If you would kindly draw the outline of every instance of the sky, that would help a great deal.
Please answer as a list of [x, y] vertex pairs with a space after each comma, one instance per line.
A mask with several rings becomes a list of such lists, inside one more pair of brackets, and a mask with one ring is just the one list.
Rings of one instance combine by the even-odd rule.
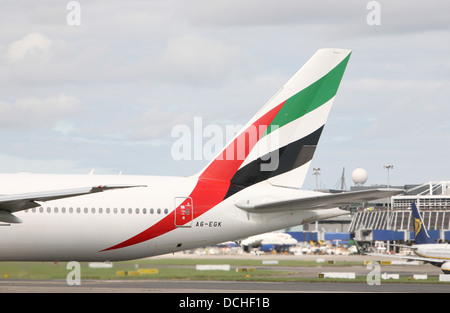
[[339, 180], [344, 167], [347, 187], [352, 186], [351, 172], [360, 166], [369, 173], [366, 185], [387, 184], [387, 171], [383, 166], [394, 165], [389, 176], [391, 185], [416, 184], [439, 180], [450, 180], [450, 146], [447, 139], [450, 135], [450, 2], [446, 0], [412, 1], [323, 0], [306, 2], [294, 0], [223, 0], [105, 1], [1, 0], [0, 8], [0, 172], [65, 173], [86, 174], [94, 170], [94, 174], [191, 175], [202, 169], [210, 161], [204, 156], [177, 161], [171, 150], [178, 138], [172, 132], [181, 124], [195, 132], [194, 121], [201, 121], [200, 131], [211, 125], [222, 127], [244, 125], [319, 48], [345, 48], [353, 51], [304, 185], [308, 189], [314, 189], [316, 182], [311, 169], [321, 167], [320, 188], [333, 188]]

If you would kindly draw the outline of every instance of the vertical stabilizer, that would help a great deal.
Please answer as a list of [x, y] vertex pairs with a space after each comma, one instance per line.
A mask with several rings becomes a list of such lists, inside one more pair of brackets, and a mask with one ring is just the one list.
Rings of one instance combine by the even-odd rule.
[[275, 185], [301, 188], [307, 172], [349, 59], [352, 51], [341, 49], [320, 49], [311, 58], [272, 98], [244, 127], [241, 131], [201, 173], [200, 178], [230, 181], [232, 188], [235, 192], [262, 181], [266, 180]]
[[416, 206], [415, 202], [412, 202], [411, 207], [413, 215], [414, 225], [415, 244], [435, 244], [436, 242], [430, 238], [430, 237], [423, 222], [423, 220]]

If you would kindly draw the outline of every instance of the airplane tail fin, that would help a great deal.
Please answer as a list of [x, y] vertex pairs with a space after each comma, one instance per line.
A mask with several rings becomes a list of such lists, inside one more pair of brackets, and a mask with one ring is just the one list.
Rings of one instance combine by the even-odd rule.
[[259, 182], [267, 180], [274, 185], [300, 188], [304, 180], [342, 78], [350, 56], [351, 51], [342, 49], [320, 49], [311, 58], [269, 101], [242, 129], [235, 137], [199, 174], [199, 178], [221, 180], [230, 182], [230, 191], [235, 192]]
[[411, 207], [413, 215], [414, 223], [415, 244], [432, 244], [436, 243], [435, 241], [431, 239], [428, 233], [424, 224], [423, 225], [423, 220], [419, 212], [415, 203], [416, 202], [412, 202]]

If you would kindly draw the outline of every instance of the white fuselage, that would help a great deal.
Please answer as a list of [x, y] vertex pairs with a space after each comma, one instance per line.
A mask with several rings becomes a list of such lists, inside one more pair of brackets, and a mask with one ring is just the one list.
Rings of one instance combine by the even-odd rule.
[[415, 245], [411, 246], [416, 250], [414, 250], [417, 255], [423, 257], [431, 258], [433, 259], [450, 260], [450, 245], [446, 244], [418, 244], [420, 245]]
[[[251, 213], [238, 208], [234, 204], [249, 198], [265, 195], [288, 197], [301, 194], [312, 195], [310, 191], [275, 187], [266, 182], [261, 182], [219, 201], [223, 187], [221, 182], [202, 182], [201, 192], [198, 191], [200, 183], [197, 177], [176, 177], [72, 175], [1, 174], [0, 179], [0, 188], [3, 194], [19, 194], [25, 191], [32, 192], [111, 184], [135, 184], [148, 186], [135, 188], [116, 190], [41, 203], [42, 206], [14, 213], [24, 222], [19, 224], [9, 224], [0, 222], [0, 261], [110, 261], [134, 259], [194, 248], [227, 241], [240, 239], [257, 234], [343, 214], [345, 211], [337, 209], [295, 211], [276, 213]], [[176, 208], [184, 199], [191, 210], [177, 212]]]

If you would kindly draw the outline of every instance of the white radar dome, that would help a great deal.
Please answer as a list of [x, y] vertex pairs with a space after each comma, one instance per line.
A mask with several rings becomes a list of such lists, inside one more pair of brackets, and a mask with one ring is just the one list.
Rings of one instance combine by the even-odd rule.
[[368, 178], [368, 174], [367, 173], [364, 169], [360, 168], [356, 168], [352, 173], [352, 179], [354, 183], [358, 185], [362, 185], [366, 182]]

